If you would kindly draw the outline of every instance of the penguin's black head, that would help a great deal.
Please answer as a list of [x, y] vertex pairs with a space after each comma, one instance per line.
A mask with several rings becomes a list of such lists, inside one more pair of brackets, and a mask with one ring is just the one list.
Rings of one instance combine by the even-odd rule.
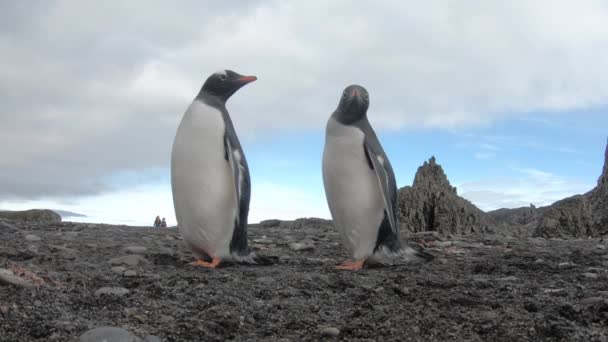
[[237, 91], [241, 88], [241, 87], [258, 79], [254, 76], [244, 76], [230, 70], [222, 70], [210, 75], [204, 84], [201, 90], [201, 93], [206, 93], [210, 95], [216, 96], [226, 101]]
[[348, 123], [356, 121], [364, 117], [365, 116], [369, 106], [369, 95], [367, 91], [364, 87], [357, 85], [350, 85], [344, 90], [336, 112], [340, 120]]

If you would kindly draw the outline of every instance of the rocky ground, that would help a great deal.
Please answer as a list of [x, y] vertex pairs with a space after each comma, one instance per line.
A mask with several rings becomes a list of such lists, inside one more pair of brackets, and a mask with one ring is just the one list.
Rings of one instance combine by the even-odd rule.
[[[124, 340], [169, 341], [205, 341], [224, 340], [247, 341], [315, 341], [323, 339], [399, 341], [608, 341], [608, 244], [599, 239], [561, 240], [491, 236], [450, 237], [424, 233], [408, 236], [411, 241], [420, 241], [438, 257], [430, 263], [366, 269], [359, 272], [337, 271], [333, 267], [345, 257], [336, 233], [326, 220], [298, 220], [294, 222], [268, 222], [250, 227], [250, 243], [258, 253], [268, 257], [275, 264], [268, 266], [225, 265], [221, 269], [210, 270], [189, 266], [190, 256], [183, 248], [177, 230], [69, 223], [51, 223], [45, 224], [0, 222], [0, 341], [94, 341], [96, 334], [123, 334]], [[105, 326], [121, 328], [93, 330]]]

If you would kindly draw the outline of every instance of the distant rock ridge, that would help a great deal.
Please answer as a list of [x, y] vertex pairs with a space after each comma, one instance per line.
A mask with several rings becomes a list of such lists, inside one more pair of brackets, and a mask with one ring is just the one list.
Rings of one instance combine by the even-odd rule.
[[61, 222], [61, 216], [55, 212], [51, 210], [47, 209], [30, 209], [32, 210], [18, 211], [0, 211], [0, 218], [6, 219], [11, 221], [22, 222], [45, 222], [52, 223]]
[[411, 232], [432, 231], [447, 234], [467, 234], [489, 232], [490, 224], [484, 212], [479, 209], [467, 200], [458, 196], [456, 188], [451, 185], [441, 166], [437, 164], [434, 156], [418, 168], [412, 187], [406, 186], [398, 190], [398, 208], [401, 228]]
[[519, 231], [521, 235], [531, 235], [550, 238], [555, 237], [563, 238], [582, 237], [595, 237], [608, 234], [608, 145], [607, 143], [603, 169], [595, 188], [584, 194], [572, 196], [558, 201], [549, 206], [537, 208], [533, 207], [528, 208], [500, 209], [487, 213], [498, 226], [497, 230], [509, 229]]

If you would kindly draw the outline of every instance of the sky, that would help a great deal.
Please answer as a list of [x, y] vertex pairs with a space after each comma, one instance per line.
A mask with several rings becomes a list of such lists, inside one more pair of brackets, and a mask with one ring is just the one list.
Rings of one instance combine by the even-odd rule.
[[249, 163], [252, 180], [250, 223], [272, 218], [329, 217], [322, 184], [321, 165], [325, 125], [346, 86], [355, 83], [365, 86], [371, 95], [368, 116], [394, 167], [398, 186], [411, 185], [417, 168], [434, 154], [460, 195], [484, 210], [546, 204], [592, 189], [601, 171], [608, 130], [608, 2], [587, 0], [445, 1], [176, 1], [0, 1], [0, 209], [14, 210], [44, 208], [67, 210], [86, 215], [69, 220], [148, 226], [157, 214], [175, 224], [171, 193], [169, 163], [172, 142], [181, 117], [209, 74], [227, 68], [259, 79], [238, 91], [227, 104]]

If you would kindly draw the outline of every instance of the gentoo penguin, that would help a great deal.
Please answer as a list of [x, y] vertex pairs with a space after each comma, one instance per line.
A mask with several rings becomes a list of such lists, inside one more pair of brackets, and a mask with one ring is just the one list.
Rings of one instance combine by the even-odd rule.
[[171, 176], [174, 207], [179, 229], [184, 241], [197, 259], [192, 265], [214, 268], [223, 260], [242, 261], [253, 261], [247, 246], [247, 226], [250, 197], [250, 176], [245, 156], [226, 107], [226, 101], [238, 90], [245, 85], [256, 80], [256, 76], [244, 76], [230, 70], [224, 70], [210, 75], [196, 97], [186, 111], [177, 131], [172, 150], [171, 167]]
[[369, 105], [369, 96], [366, 89], [358, 85], [351, 85], [344, 90], [338, 107], [328, 120], [322, 166], [324, 186], [329, 207], [333, 220], [352, 259], [345, 261], [335, 268], [347, 270], [360, 270], [368, 260], [382, 263], [398, 257], [408, 260], [433, 258], [428, 253], [415, 251], [410, 247], [400, 244], [397, 209], [397, 190], [395, 178], [390, 162], [367, 118], [367, 112]]

